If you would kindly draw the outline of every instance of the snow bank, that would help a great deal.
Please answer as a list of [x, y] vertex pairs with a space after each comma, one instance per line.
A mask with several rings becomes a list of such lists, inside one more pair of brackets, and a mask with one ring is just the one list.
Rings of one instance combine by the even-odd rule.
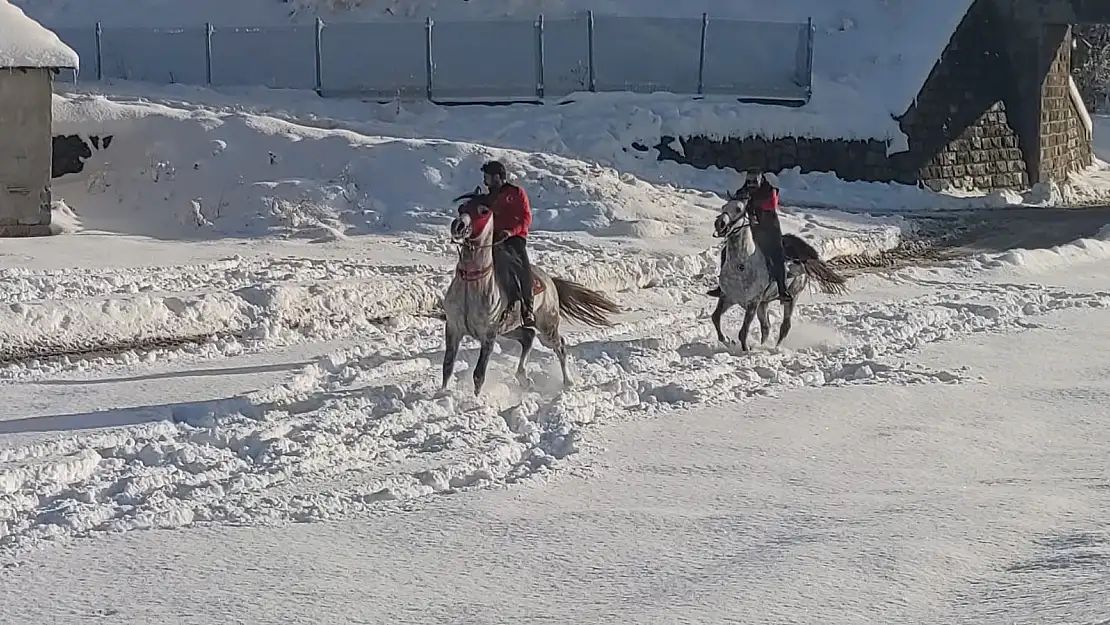
[[79, 69], [78, 55], [52, 32], [29, 17], [18, 7], [5, 0], [0, 1], [0, 68], [58, 68]]
[[[440, 120], [419, 118], [413, 126], [385, 123], [352, 123], [348, 129], [316, 117], [313, 127], [264, 115], [148, 103], [119, 103], [96, 97], [55, 97], [55, 132], [114, 136], [109, 149], [95, 151], [82, 173], [59, 178], [52, 187], [85, 228], [179, 240], [273, 236], [323, 239], [368, 234], [398, 236], [449, 253], [442, 231], [455, 211], [451, 198], [480, 182], [479, 165], [490, 157], [502, 160], [529, 192], [534, 208], [534, 229], [540, 237], [547, 233], [580, 233], [603, 239], [671, 240], [684, 236], [698, 252], [709, 242], [709, 226], [723, 202], [719, 195], [691, 191], [686, 185], [727, 190], [737, 185], [735, 171], [706, 172], [646, 158], [626, 146], [661, 129], [659, 118], [649, 110], [621, 122], [598, 119], [599, 103], [549, 119], [523, 117], [524, 111], [492, 112], [484, 119], [472, 111]], [[896, 220], [856, 220], [852, 229], [898, 231]], [[812, 230], [820, 219], [837, 221], [834, 215], [817, 215], [787, 224]], [[502, 148], [476, 142], [484, 134], [490, 143], [513, 146]], [[608, 132], [600, 131], [599, 122], [614, 124]], [[589, 161], [598, 157], [604, 158], [608, 167]]]
[[[368, 251], [358, 263], [282, 259], [255, 263], [236, 258], [201, 267], [65, 272], [5, 271], [0, 291], [20, 305], [0, 313], [0, 334], [10, 351], [25, 352], [219, 335], [261, 340], [291, 332], [317, 337], [386, 317], [432, 312], [446, 286], [454, 251], [444, 233], [456, 210], [451, 198], [474, 187], [482, 161], [500, 158], [528, 189], [534, 207], [532, 254], [547, 269], [599, 289], [620, 290], [699, 278], [716, 267], [711, 225], [723, 201], [719, 195], [677, 187], [653, 166], [688, 173], [697, 170], [629, 155], [618, 147], [628, 136], [581, 135], [586, 119], [570, 114], [556, 130], [568, 133], [566, 142], [540, 125], [513, 126], [519, 134], [538, 133], [540, 145], [560, 144], [565, 155], [581, 148], [607, 155], [627, 170], [536, 150], [494, 147], [465, 140], [391, 136], [392, 124], [363, 124], [358, 130], [316, 127], [242, 111], [146, 102], [118, 103], [99, 97], [55, 97], [56, 132], [113, 138], [108, 149], [96, 149], [82, 172], [55, 180], [52, 191], [72, 237], [92, 232], [158, 239], [178, 245], [234, 239], [256, 241], [291, 239], [318, 243], [363, 241]], [[802, 234], [827, 256], [870, 253], [898, 245], [901, 219], [868, 219], [839, 213], [785, 210], [784, 229]], [[437, 266], [401, 265], [373, 251], [392, 246], [443, 259]], [[477, 135], [483, 131], [464, 116], [450, 126]], [[716, 172], [722, 189], [735, 186], [734, 174]]]
[[[959, 383], [968, 376], [962, 369], [936, 370], [906, 364], [904, 356], [930, 343], [1020, 326], [1034, 316], [1061, 309], [1110, 305], [1107, 294], [1077, 294], [1035, 285], [977, 285], [977, 289], [942, 284], [927, 295], [904, 300], [822, 303], [806, 306], [807, 323], [827, 328], [838, 340], [802, 348], [734, 353], [716, 344], [709, 324], [679, 290], [659, 290], [657, 304], [613, 328], [568, 334], [575, 388], [559, 392], [557, 366], [549, 352], [537, 352], [528, 371], [534, 380], [523, 390], [512, 381], [513, 356], [494, 356], [483, 399], [470, 397], [468, 367], [461, 362], [453, 394], [436, 395], [441, 341], [439, 323], [414, 324], [379, 336], [372, 346], [332, 354], [303, 369], [284, 384], [257, 393], [194, 404], [151, 405], [78, 416], [89, 424], [143, 423], [83, 433], [65, 439], [0, 448], [0, 555], [6, 560], [33, 546], [99, 533], [216, 523], [257, 524], [313, 521], [406, 504], [434, 493], [452, 493], [517, 481], [565, 468], [571, 455], [590, 445], [590, 426], [814, 386]], [[18, 432], [19, 422], [0, 422], [0, 426]]]
[[965, 262], [976, 271], [992, 271], [1010, 274], [1033, 275], [1069, 267], [1110, 259], [1110, 223], [1090, 238], [1081, 238], [1071, 242], [1042, 249], [1030, 249], [1018, 248], [999, 253], [977, 255]]
[[[148, 86], [113, 85], [113, 100], [138, 98], [126, 103], [78, 93], [56, 99], [55, 112], [59, 133], [128, 127], [120, 122], [151, 116], [219, 123], [215, 110], [246, 110], [259, 117], [282, 119], [302, 128], [349, 131], [367, 137], [404, 137], [427, 143], [428, 138], [478, 146], [500, 146], [483, 152], [520, 163], [520, 153], [543, 153], [545, 160], [556, 154], [578, 164], [594, 162], [606, 166], [597, 170], [652, 184], [649, 188], [666, 191], [649, 199], [626, 184], [622, 190], [604, 192], [639, 198], [635, 200], [679, 204], [704, 201], [691, 197], [690, 189], [720, 194], [739, 185], [740, 175], [732, 169], [699, 169], [660, 159], [656, 147], [664, 136], [680, 136], [701, 128], [723, 136], [741, 136], [749, 132], [771, 137], [851, 133], [848, 125], [836, 125], [851, 118], [816, 115], [789, 109], [691, 101], [673, 96], [641, 96], [625, 94], [579, 94], [573, 103], [558, 106], [438, 107], [425, 103], [377, 105], [351, 100], [323, 100], [296, 92], [277, 93], [258, 89], [238, 90], [232, 95], [194, 87], [175, 86], [153, 90]], [[1046, 205], [1068, 199], [1059, 191], [1045, 185], [1026, 192], [973, 193], [958, 191], [938, 193], [908, 185], [844, 181], [825, 173], [804, 174], [797, 169], [780, 172], [783, 202], [788, 206], [856, 211], [878, 214], [914, 210], [992, 208], [1013, 205]], [[579, 167], [581, 184], [603, 184], [589, 179], [591, 165]], [[529, 167], [521, 164], [518, 174], [528, 176]], [[550, 167], [531, 158], [534, 167]], [[552, 172], [566, 165], [551, 164]]]

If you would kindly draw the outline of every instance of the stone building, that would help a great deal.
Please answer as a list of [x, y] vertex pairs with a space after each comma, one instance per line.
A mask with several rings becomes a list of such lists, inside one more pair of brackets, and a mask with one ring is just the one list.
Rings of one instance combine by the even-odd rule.
[[659, 148], [661, 158], [701, 166], [776, 169], [799, 167], [804, 171], [834, 172], [846, 180], [892, 181], [930, 186], [985, 189], [1026, 188], [1036, 183], [1065, 181], [1068, 174], [1092, 164], [1093, 152], [1090, 119], [1071, 78], [1072, 23], [1110, 23], [1110, 0], [973, 0], [911, 106], [895, 120], [908, 139], [907, 151], [888, 154], [888, 143], [878, 140], [841, 140], [798, 138], [734, 138], [682, 137], [683, 153], [665, 147], [675, 138], [666, 136]]
[[79, 65], [78, 55], [54, 34], [5, 0], [0, 0], [0, 76], [0, 236], [35, 236], [51, 234], [51, 199], [50, 190], [52, 151], [52, 86], [55, 75], [61, 70], [76, 71]]

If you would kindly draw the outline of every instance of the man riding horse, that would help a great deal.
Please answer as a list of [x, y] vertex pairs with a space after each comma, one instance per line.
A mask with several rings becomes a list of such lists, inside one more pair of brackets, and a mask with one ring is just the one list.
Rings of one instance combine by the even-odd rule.
[[502, 253], [494, 255], [497, 260], [510, 262], [501, 263], [506, 271], [499, 273], [510, 298], [510, 305], [517, 300], [521, 303], [522, 329], [535, 333], [535, 322], [533, 306], [533, 280], [531, 263], [527, 251], [527, 238], [531, 220], [530, 201], [524, 189], [508, 181], [507, 170], [501, 162], [494, 160], [485, 163], [481, 168], [484, 183], [493, 199], [491, 206], [495, 232], [494, 244]]
[[[784, 302], [791, 300], [792, 296], [787, 289], [787, 274], [782, 232], [778, 214], [778, 191], [777, 178], [773, 173], [747, 172], [745, 183], [736, 194], [737, 198], [747, 199], [745, 206], [750, 223], [753, 239], [765, 258], [768, 269], [777, 286], [780, 300]], [[725, 259], [722, 249], [722, 266]]]

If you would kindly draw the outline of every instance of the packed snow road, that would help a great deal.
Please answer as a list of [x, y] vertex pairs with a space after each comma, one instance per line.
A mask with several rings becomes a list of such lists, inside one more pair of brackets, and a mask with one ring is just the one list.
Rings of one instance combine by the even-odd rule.
[[[514, 359], [504, 355], [494, 358], [486, 393], [478, 400], [470, 396], [467, 367], [459, 367], [456, 394], [437, 398], [437, 373], [442, 354], [441, 322], [419, 317], [399, 317], [388, 327], [369, 327], [354, 347], [323, 346], [312, 359], [307, 348], [243, 357], [243, 364], [158, 370], [161, 364], [127, 363], [129, 380], [102, 379], [96, 370], [6, 387], [9, 408], [0, 453], [0, 553], [15, 560], [43, 541], [146, 528], [176, 528], [202, 523], [249, 524], [316, 520], [405, 505], [429, 495], [487, 487], [578, 464], [575, 453], [591, 447], [595, 427], [701, 406], [725, 405], [799, 388], [859, 385], [959, 384], [977, 375], [963, 368], [931, 368], [904, 360], [922, 346], [975, 333], [1031, 326], [1030, 317], [1064, 309], [1108, 306], [1110, 294], [993, 280], [952, 281], [924, 270], [903, 270], [887, 276], [858, 276], [854, 296], [833, 300], [817, 297], [802, 306], [798, 336], [783, 349], [740, 354], [716, 343], [706, 316], [709, 302], [699, 284], [624, 292], [619, 300], [626, 311], [615, 328], [568, 333], [577, 387], [559, 394], [557, 368], [550, 353], [542, 351], [529, 367], [536, 386], [519, 389], [510, 374]], [[120, 390], [116, 395], [94, 389], [103, 385]], [[253, 374], [236, 381], [236, 370]]]
[[[22, 490], [5, 489], [4, 589], [3, 621], [81, 623], [97, 616], [132, 622], [511, 622], [843, 622], [855, 619], [896, 623], [1101, 622], [1105, 615], [1108, 478], [1101, 461], [1110, 445], [1099, 419], [1110, 361], [1087, 346], [1108, 341], [1110, 295], [1096, 287], [1092, 266], [1017, 281], [1011, 271], [966, 283], [934, 270], [904, 270], [891, 277], [861, 277], [852, 298], [811, 304], [790, 349], [737, 356], [712, 343], [705, 319], [666, 310], [693, 303], [696, 293], [662, 289], [637, 294], [622, 333], [572, 336], [582, 386], [558, 399], [549, 388], [523, 393], [503, 382], [481, 403], [464, 396], [434, 400], [438, 324], [418, 322], [377, 347], [331, 357], [289, 378], [277, 369], [298, 366], [304, 353], [273, 354], [271, 370], [255, 364], [245, 385], [285, 380], [264, 393], [232, 399], [235, 385], [151, 372], [143, 381], [115, 380], [121, 398], [136, 392], [181, 398], [154, 422], [94, 433], [55, 432], [8, 448], [3, 467], [18, 466]], [[44, 416], [113, 398], [73, 396], [48, 384], [24, 390]], [[558, 383], [548, 356], [533, 366], [540, 387]], [[516, 481], [532, 472], [546, 475], [506, 490], [483, 488]], [[207, 397], [224, 400], [201, 405], [197, 387], [216, 384]], [[24, 549], [47, 536], [56, 539], [45, 552]], [[513, 361], [502, 357], [494, 363], [508, 381]], [[194, 527], [167, 534], [129, 529]], [[42, 491], [38, 504], [19, 494]], [[63, 429], [43, 418], [39, 430]]]

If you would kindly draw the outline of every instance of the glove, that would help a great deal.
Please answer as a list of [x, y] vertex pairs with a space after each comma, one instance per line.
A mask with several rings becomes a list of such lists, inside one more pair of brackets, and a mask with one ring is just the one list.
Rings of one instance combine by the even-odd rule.
[[499, 231], [495, 233], [493, 244], [499, 244], [503, 242], [508, 238], [509, 234], [507, 231]]

